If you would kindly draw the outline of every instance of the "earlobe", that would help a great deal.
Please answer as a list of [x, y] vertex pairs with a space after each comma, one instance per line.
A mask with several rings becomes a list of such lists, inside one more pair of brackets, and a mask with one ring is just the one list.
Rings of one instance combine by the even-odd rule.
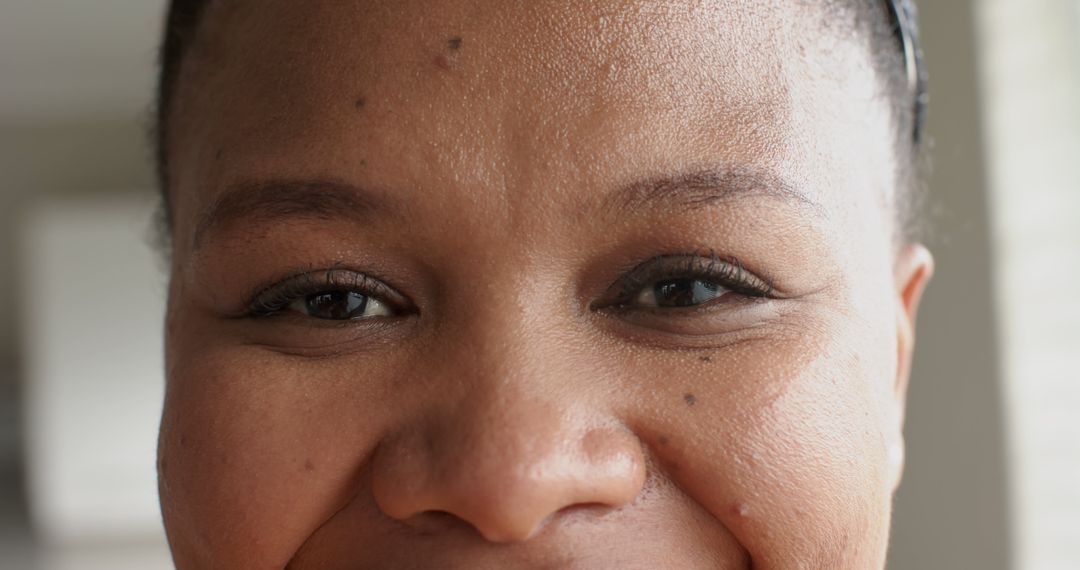
[[902, 437], [897, 437], [899, 438], [888, 446], [887, 453], [888, 467], [892, 476], [892, 491], [895, 492], [899, 485], [905, 462], [905, 445]]
[[897, 254], [894, 269], [896, 300], [897, 346], [897, 362], [894, 390], [897, 417], [896, 440], [890, 443], [888, 452], [890, 468], [894, 475], [894, 490], [899, 483], [904, 461], [904, 448], [902, 432], [906, 403], [906, 397], [911, 369], [912, 356], [915, 342], [915, 326], [918, 309], [924, 291], [933, 274], [934, 268], [933, 256], [924, 245], [916, 243], [904, 245]]

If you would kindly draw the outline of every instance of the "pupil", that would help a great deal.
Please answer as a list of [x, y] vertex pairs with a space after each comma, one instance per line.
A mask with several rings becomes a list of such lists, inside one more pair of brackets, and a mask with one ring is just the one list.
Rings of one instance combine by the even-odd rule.
[[335, 320], [346, 320], [363, 313], [367, 303], [367, 297], [353, 292], [341, 291], [321, 293], [309, 296], [306, 301], [308, 315], [317, 318]]
[[716, 297], [719, 285], [699, 280], [690, 280], [682, 279], [678, 280], [661, 281], [654, 285], [654, 294], [658, 305], [662, 307], [687, 307], [702, 304]]

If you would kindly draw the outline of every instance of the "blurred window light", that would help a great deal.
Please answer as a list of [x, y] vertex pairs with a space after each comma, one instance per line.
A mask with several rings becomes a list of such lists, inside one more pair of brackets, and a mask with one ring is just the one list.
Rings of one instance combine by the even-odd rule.
[[976, 4], [980, 33], [981, 69], [995, 247], [999, 255], [996, 267], [1007, 402], [1016, 539], [1016, 567], [1031, 570], [1061, 570], [1080, 567], [1080, 418], [1080, 309], [1075, 290], [1080, 280], [1080, 2], [1073, 0], [987, 0]]
[[[151, 194], [139, 199], [76, 199], [43, 201], [24, 217], [21, 235], [22, 318], [26, 359], [25, 409], [26, 467], [30, 511], [38, 538], [48, 547], [42, 552], [44, 569], [59, 570], [70, 568], [162, 568], [171, 567], [158, 507], [155, 462], [156, 434], [164, 392], [162, 348], [165, 274], [146, 238], [153, 208]], [[120, 564], [130, 554], [138, 563]]]

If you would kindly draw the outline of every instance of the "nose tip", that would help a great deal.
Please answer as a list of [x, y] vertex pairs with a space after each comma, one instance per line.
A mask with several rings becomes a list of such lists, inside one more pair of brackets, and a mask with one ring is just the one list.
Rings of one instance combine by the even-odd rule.
[[455, 442], [438, 449], [420, 447], [401, 442], [379, 452], [375, 457], [373, 484], [375, 499], [381, 510], [390, 517], [429, 532], [451, 526], [445, 521], [451, 518], [471, 526], [484, 540], [495, 543], [525, 542], [539, 533], [551, 522], [572, 515], [595, 516], [630, 503], [638, 496], [644, 484], [646, 471], [640, 445], [631, 433], [613, 430], [594, 430], [581, 437], [558, 440], [537, 441], [533, 438], [489, 437], [485, 441]]

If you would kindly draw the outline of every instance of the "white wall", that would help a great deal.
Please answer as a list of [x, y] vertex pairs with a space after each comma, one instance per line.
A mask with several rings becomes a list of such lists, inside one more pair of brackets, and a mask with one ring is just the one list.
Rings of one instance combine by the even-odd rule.
[[1080, 304], [1076, 292], [1080, 277], [1080, 0], [988, 0], [981, 3], [979, 16], [986, 122], [995, 230], [994, 243], [999, 252], [997, 270], [1008, 413], [1011, 421], [1012, 469], [1015, 485], [1013, 512], [1018, 524], [1018, 563], [1029, 570], [1063, 570], [1080, 568], [1080, 364]]
[[976, 62], [977, 56], [972, 9], [977, 0], [920, 0], [919, 5], [930, 80], [931, 99], [928, 132], [931, 138], [933, 165], [929, 181], [931, 247], [937, 259], [937, 272], [921, 307], [907, 419], [907, 471], [896, 504], [890, 570], [966, 569], [1001, 570], [1012, 567], [1006, 472], [1007, 456], [1003, 443], [1002, 397], [993, 284], [994, 253], [988, 243], [990, 234]]
[[20, 352], [23, 336], [16, 326], [16, 315], [29, 309], [17, 294], [17, 284], [26, 278], [17, 269], [16, 233], [30, 205], [63, 196], [104, 197], [122, 195], [149, 196], [154, 185], [149, 152], [145, 145], [145, 124], [152, 93], [155, 48], [163, 2], [159, 0], [0, 0], [0, 564], [5, 570], [91, 568], [124, 568], [119, 559], [131, 558], [136, 569], [152, 568], [148, 561], [160, 559], [160, 541], [103, 550], [38, 548], [28, 527], [23, 436], [18, 402], [27, 392], [19, 370], [27, 364]]
[[17, 441], [14, 401], [18, 393], [16, 377], [19, 365], [16, 320], [15, 232], [24, 205], [54, 195], [96, 195], [150, 191], [154, 183], [144, 136], [147, 112], [151, 101], [156, 44], [164, 2], [120, 0], [3, 0], [0, 4], [0, 464], [11, 457]]
[[156, 432], [164, 396], [163, 331], [165, 280], [157, 255], [144, 243], [155, 201], [149, 196], [142, 200], [89, 198], [45, 201], [26, 213], [21, 225], [19, 255], [21, 335], [25, 349], [23, 401], [26, 449], [24, 453], [32, 518], [40, 539], [53, 543], [143, 539], [164, 543], [157, 493], [155, 464]]

